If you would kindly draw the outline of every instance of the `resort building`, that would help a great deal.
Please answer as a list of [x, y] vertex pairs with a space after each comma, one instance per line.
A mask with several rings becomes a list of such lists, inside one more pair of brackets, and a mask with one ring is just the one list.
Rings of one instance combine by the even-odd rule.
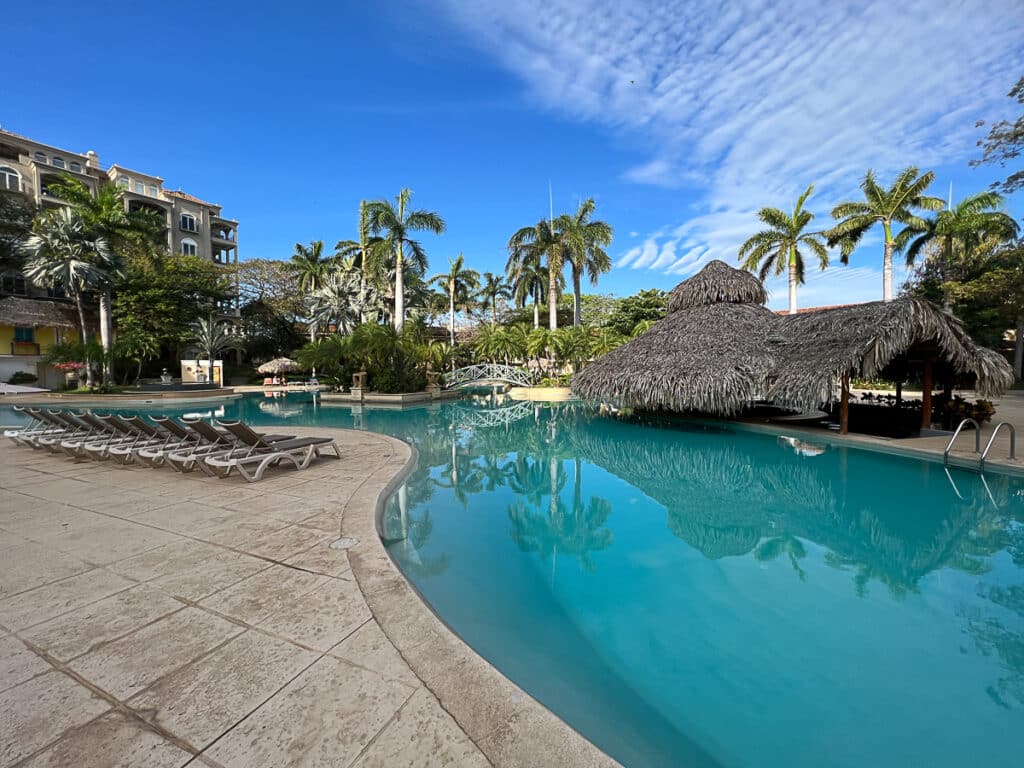
[[[147, 209], [155, 212], [165, 224], [166, 247], [170, 253], [197, 256], [225, 266], [238, 262], [238, 221], [222, 216], [222, 207], [178, 190], [165, 189], [163, 178], [116, 165], [103, 168], [95, 151], [81, 153], [55, 147], [0, 129], [0, 194], [21, 194], [42, 209], [67, 205], [51, 192], [51, 186], [67, 175], [79, 180], [94, 192], [103, 184], [112, 183], [123, 189], [126, 205], [130, 210]], [[34, 287], [19, 273], [0, 273], [0, 381], [7, 381], [17, 370], [39, 376], [39, 386], [56, 386], [57, 373], [40, 362], [50, 346], [75, 328], [74, 309], [59, 292]], [[238, 317], [238, 303], [236, 298], [217, 308], [225, 319]]]

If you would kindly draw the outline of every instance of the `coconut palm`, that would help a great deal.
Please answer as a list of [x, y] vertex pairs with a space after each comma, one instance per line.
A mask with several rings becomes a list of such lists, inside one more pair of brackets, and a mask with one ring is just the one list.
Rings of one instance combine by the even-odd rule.
[[444, 291], [448, 300], [449, 318], [450, 344], [455, 345], [455, 315], [457, 307], [466, 308], [478, 286], [480, 276], [477, 271], [466, 268], [464, 264], [464, 257], [461, 253], [453, 260], [449, 258], [449, 270], [445, 273], [438, 274], [430, 278], [429, 283], [433, 285], [440, 285]]
[[739, 260], [743, 262], [743, 268], [752, 272], [756, 270], [763, 282], [770, 273], [777, 275], [788, 270], [789, 298], [789, 314], [795, 314], [797, 310], [797, 284], [804, 284], [804, 255], [800, 247], [804, 247], [815, 255], [823, 271], [829, 265], [829, 256], [822, 233], [805, 231], [815, 216], [809, 211], [803, 209], [804, 204], [813, 191], [811, 184], [798, 199], [791, 215], [776, 208], [767, 207], [759, 209], [758, 218], [770, 227], [750, 237], [739, 249]]
[[70, 176], [65, 176], [62, 181], [50, 185], [51, 193], [70, 204], [82, 218], [87, 228], [107, 242], [111, 253], [110, 263], [107, 271], [107, 280], [96, 286], [99, 291], [99, 306], [100, 334], [103, 351], [103, 383], [111, 382], [113, 375], [113, 358], [112, 349], [113, 335], [112, 296], [116, 281], [124, 276], [124, 253], [129, 250], [151, 251], [160, 245], [164, 238], [164, 223], [159, 214], [149, 210], [127, 211], [124, 198], [124, 189], [112, 184], [102, 185], [95, 193], [82, 182]]
[[[80, 214], [70, 207], [49, 211], [37, 220], [32, 233], [25, 241], [22, 247], [26, 256], [24, 275], [37, 286], [61, 289], [74, 300], [78, 314], [81, 344], [88, 345], [88, 336], [83, 299], [87, 292], [104, 289], [112, 280], [115, 260], [105, 239], [91, 231]], [[95, 383], [90, 361], [86, 360], [87, 386], [92, 387]]]
[[[834, 207], [831, 213], [838, 223], [825, 233], [829, 246], [840, 246], [842, 263], [847, 264], [850, 255], [864, 235], [877, 224], [882, 224], [884, 238], [883, 265], [883, 300], [888, 301], [893, 298], [893, 253], [905, 249], [914, 237], [926, 231], [928, 226], [926, 221], [916, 214], [916, 210], [938, 211], [944, 206], [944, 200], [924, 194], [934, 179], [934, 172], [920, 173], [918, 168], [911, 166], [902, 171], [889, 189], [879, 186], [872, 170], [868, 171], [860, 185], [865, 200], [843, 202]], [[897, 233], [893, 233], [893, 224], [900, 224], [904, 227]]]
[[[1013, 218], [1001, 209], [1005, 199], [996, 192], [984, 191], [964, 198], [955, 207], [950, 204], [933, 218], [928, 220], [926, 230], [911, 242], [905, 252], [907, 266], [911, 266], [923, 248], [930, 243], [941, 243], [942, 281], [947, 279], [946, 271], [952, 263], [955, 245], [959, 247], [964, 258], [969, 257], [982, 242], [1002, 243], [1012, 240], [1019, 235], [1019, 226]], [[944, 291], [944, 303], [949, 307], [949, 300]]]
[[241, 345], [241, 340], [234, 332], [233, 326], [229, 322], [215, 320], [212, 314], [208, 317], [197, 320], [193, 329], [193, 334], [190, 340], [206, 357], [208, 364], [207, 381], [212, 381], [212, 369], [214, 360], [221, 352], [233, 349], [238, 349]]
[[537, 224], [517, 230], [512, 236], [507, 245], [510, 255], [519, 261], [536, 260], [544, 264], [548, 275], [549, 330], [553, 330], [558, 328], [557, 311], [558, 299], [560, 291], [560, 282], [567, 253], [566, 241], [561, 232], [548, 219], [541, 219]]
[[[514, 304], [522, 309], [532, 298], [533, 304], [533, 328], [539, 328], [539, 306], [548, 284], [548, 272], [540, 256], [531, 247], [521, 246], [511, 252], [506, 267], [506, 272]], [[557, 291], [560, 292], [564, 283], [564, 276], [560, 274], [556, 277], [559, 283]]]
[[308, 294], [315, 292], [326, 280], [333, 258], [324, 255], [324, 244], [322, 240], [313, 241], [307, 246], [296, 243], [291, 258], [290, 265], [298, 276], [300, 290]]
[[571, 266], [573, 289], [573, 308], [574, 326], [580, 326], [582, 322], [581, 307], [581, 283], [583, 274], [586, 274], [592, 286], [596, 286], [600, 275], [611, 270], [612, 261], [604, 249], [612, 243], [613, 229], [607, 222], [592, 219], [596, 204], [592, 197], [581, 202], [575, 215], [562, 215], [556, 221], [556, 227], [562, 234], [567, 246], [565, 255]]
[[378, 238], [369, 249], [369, 268], [371, 273], [381, 275], [389, 268], [394, 270], [394, 310], [393, 317], [395, 328], [400, 331], [405, 321], [405, 296], [404, 283], [407, 253], [420, 275], [426, 270], [426, 255], [419, 241], [411, 239], [410, 234], [417, 231], [425, 231], [437, 234], [443, 233], [446, 228], [445, 222], [437, 213], [424, 210], [406, 211], [412, 192], [407, 188], [403, 188], [396, 197], [394, 203], [388, 200], [379, 200], [368, 203], [366, 209], [369, 231]]
[[482, 274], [482, 282], [479, 292], [479, 296], [485, 306], [489, 306], [491, 310], [491, 324], [496, 326], [497, 320], [497, 300], [500, 298], [508, 298], [510, 294], [507, 284], [502, 276], [487, 271]]

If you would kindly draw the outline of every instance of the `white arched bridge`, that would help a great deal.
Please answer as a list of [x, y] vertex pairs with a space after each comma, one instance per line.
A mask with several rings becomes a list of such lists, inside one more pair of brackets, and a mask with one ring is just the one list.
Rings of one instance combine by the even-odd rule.
[[490, 383], [506, 383], [518, 386], [530, 386], [533, 382], [533, 376], [528, 370], [519, 367], [490, 363], [483, 363], [457, 369], [445, 375], [445, 389], [453, 389]]

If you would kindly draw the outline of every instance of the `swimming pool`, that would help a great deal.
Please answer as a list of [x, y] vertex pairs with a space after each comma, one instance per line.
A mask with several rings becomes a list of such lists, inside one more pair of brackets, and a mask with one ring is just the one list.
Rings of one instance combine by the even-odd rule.
[[759, 766], [1018, 766], [1024, 745], [1024, 480], [997, 474], [952, 473], [952, 483], [939, 464], [750, 433], [675, 423], [608, 418], [579, 403], [551, 407], [506, 401], [499, 395], [399, 411], [322, 406], [305, 394], [280, 398], [245, 397], [214, 413], [206, 408], [186, 412], [244, 418], [256, 423], [365, 428], [407, 439], [419, 449], [419, 465], [387, 505], [384, 522], [387, 546], [402, 570], [448, 624], [499, 669], [611, 755], [628, 765]]

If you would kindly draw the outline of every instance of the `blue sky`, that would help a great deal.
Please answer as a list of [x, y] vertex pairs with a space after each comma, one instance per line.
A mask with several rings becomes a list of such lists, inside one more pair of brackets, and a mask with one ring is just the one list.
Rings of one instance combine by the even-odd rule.
[[[1001, 172], [967, 167], [983, 131], [973, 124], [1012, 113], [1006, 92], [1024, 71], [1024, 7], [1014, 0], [983, 2], [829, 2], [749, 0], [735, 3], [590, 0], [457, 0], [317, 3], [85, 3], [54, 0], [42, 8], [23, 3], [5, 11], [5, 51], [0, 126], [72, 150], [96, 149], [103, 165], [114, 163], [162, 175], [167, 185], [224, 205], [225, 214], [239, 220], [242, 258], [286, 258], [297, 241], [353, 237], [359, 199], [389, 196], [409, 185], [418, 205], [440, 212], [448, 222], [447, 235], [424, 238], [434, 271], [460, 251], [476, 269], [500, 271], [509, 234], [547, 214], [549, 179], [557, 215], [591, 195], [617, 233], [611, 251], [617, 265], [598, 290], [623, 295], [645, 287], [669, 288], [713, 257], [733, 262], [738, 245], [758, 226], [752, 212], [765, 204], [789, 208], [808, 182], [817, 184], [810, 206], [824, 220], [833, 202], [855, 194], [864, 171], [872, 166], [884, 182], [909, 163], [936, 171], [935, 193], [944, 197], [952, 181], [955, 199], [988, 186]], [[843, 266], [809, 274], [799, 302], [806, 306], [881, 298], [880, 241], [873, 237]], [[786, 304], [784, 284], [772, 281], [772, 307]], [[1014, 216], [1024, 216], [1022, 193], [1009, 203]]]

